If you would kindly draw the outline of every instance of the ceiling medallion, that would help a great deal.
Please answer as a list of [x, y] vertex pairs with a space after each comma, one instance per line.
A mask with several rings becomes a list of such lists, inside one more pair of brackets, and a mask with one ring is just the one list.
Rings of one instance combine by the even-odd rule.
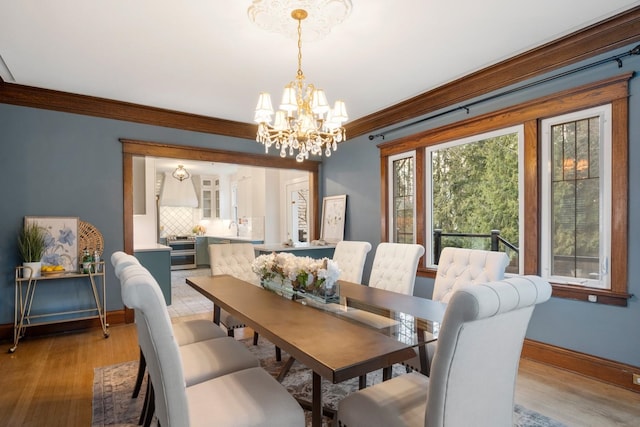
[[304, 41], [314, 41], [324, 38], [331, 30], [335, 26], [339, 24], [350, 14], [352, 7], [351, 0], [253, 0], [252, 4], [247, 11], [249, 19], [259, 27], [268, 31], [282, 34], [294, 40], [298, 37], [296, 22], [291, 19], [291, 15], [294, 10], [301, 9], [307, 11], [308, 17], [305, 21], [305, 30]]

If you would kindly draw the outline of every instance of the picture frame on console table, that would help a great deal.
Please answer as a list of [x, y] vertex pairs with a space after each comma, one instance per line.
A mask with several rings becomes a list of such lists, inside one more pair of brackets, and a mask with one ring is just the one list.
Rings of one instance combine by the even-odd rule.
[[45, 252], [42, 260], [43, 264], [52, 265], [62, 265], [66, 271], [74, 272], [78, 271], [78, 233], [79, 217], [56, 217], [34, 216], [24, 216], [25, 226], [34, 223], [45, 232]]
[[320, 238], [328, 243], [336, 243], [344, 239], [344, 234], [346, 211], [347, 194], [342, 195], [323, 197], [322, 211], [321, 232]]

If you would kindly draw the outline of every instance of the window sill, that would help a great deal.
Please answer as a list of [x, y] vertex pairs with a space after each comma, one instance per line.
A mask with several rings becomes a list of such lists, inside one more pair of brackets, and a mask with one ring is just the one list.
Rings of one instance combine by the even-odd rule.
[[557, 297], [578, 300], [598, 304], [603, 304], [627, 307], [627, 300], [633, 296], [632, 294], [622, 293], [616, 293], [606, 290], [582, 287], [573, 285], [557, 284], [552, 284], [552, 296]]
[[[606, 290], [582, 287], [573, 285], [557, 284], [552, 284], [552, 296], [560, 298], [572, 299], [597, 304], [602, 304], [626, 307], [628, 300], [634, 295], [625, 293], [617, 293]], [[417, 276], [422, 277], [435, 278], [437, 270], [420, 267], [417, 272]]]

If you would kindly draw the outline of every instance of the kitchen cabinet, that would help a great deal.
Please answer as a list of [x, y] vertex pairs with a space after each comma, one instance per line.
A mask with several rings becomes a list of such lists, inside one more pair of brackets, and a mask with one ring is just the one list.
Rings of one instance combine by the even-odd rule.
[[202, 216], [203, 219], [213, 219], [220, 218], [220, 183], [218, 177], [214, 176], [201, 176], [201, 194]]
[[209, 267], [210, 265], [208, 245], [212, 244], [246, 243], [257, 244], [261, 244], [265, 241], [258, 239], [241, 238], [230, 236], [204, 236], [196, 238], [196, 260], [198, 267]]
[[196, 237], [196, 263], [198, 267], [209, 266], [209, 259], [208, 250], [209, 238], [205, 236], [201, 237]]

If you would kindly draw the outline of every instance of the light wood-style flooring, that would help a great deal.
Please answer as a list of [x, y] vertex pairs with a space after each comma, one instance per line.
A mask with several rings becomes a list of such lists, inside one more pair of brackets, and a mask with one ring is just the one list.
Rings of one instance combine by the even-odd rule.
[[[0, 353], [0, 426], [91, 426], [93, 368], [138, 359], [138, 349], [135, 325], [112, 325], [110, 338], [104, 339], [100, 329], [45, 337], [23, 339], [14, 354]], [[521, 360], [515, 402], [569, 425], [583, 427], [640, 426], [640, 394], [620, 389], [606, 384], [527, 360]], [[6, 351], [12, 344], [5, 342], [0, 344], [0, 349]], [[245, 331], [245, 336], [251, 336], [251, 331]], [[210, 314], [197, 316], [210, 318]]]

